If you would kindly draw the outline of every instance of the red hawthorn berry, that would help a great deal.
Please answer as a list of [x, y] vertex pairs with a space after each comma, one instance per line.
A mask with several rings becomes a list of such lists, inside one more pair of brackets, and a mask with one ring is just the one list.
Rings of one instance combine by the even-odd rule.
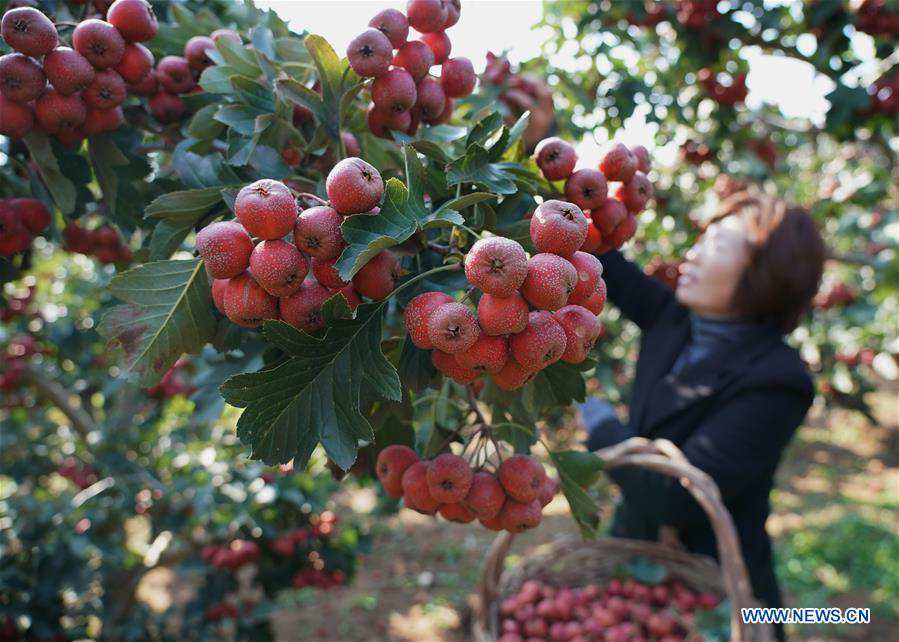
[[409, 22], [405, 15], [399, 10], [392, 8], [388, 8], [380, 12], [373, 17], [367, 25], [382, 32], [389, 40], [393, 48], [398, 49], [406, 42], [409, 30]]
[[551, 312], [540, 310], [529, 313], [528, 325], [525, 330], [512, 336], [510, 340], [510, 351], [513, 358], [525, 369], [532, 372], [540, 370], [560, 360], [566, 349], [567, 337], [564, 329], [553, 316]]
[[385, 112], [398, 113], [410, 110], [415, 104], [417, 96], [416, 91], [416, 80], [407, 70], [400, 68], [394, 68], [374, 80], [371, 89], [372, 101], [378, 109]]
[[440, 31], [447, 22], [448, 14], [448, 9], [442, 0], [408, 0], [406, 9], [406, 13], [410, 26], [420, 33], [427, 33]]
[[250, 328], [260, 327], [265, 319], [274, 319], [278, 317], [278, 300], [269, 294], [254, 280], [250, 274], [246, 272], [228, 280], [222, 299], [226, 316], [235, 324]]
[[107, 69], [97, 72], [91, 85], [82, 92], [82, 99], [88, 107], [99, 110], [107, 110], [115, 108], [123, 102], [127, 96], [127, 87], [122, 77], [114, 70]]
[[394, 56], [393, 65], [401, 67], [407, 71], [416, 82], [425, 77], [435, 63], [435, 57], [433, 52], [427, 44], [419, 40], [412, 40], [404, 43], [398, 50]]
[[389, 251], [385, 250], [376, 255], [358, 271], [352, 280], [353, 288], [361, 295], [374, 300], [383, 300], [394, 290], [400, 277], [400, 265], [396, 255]]
[[180, 56], [174, 56], [170, 55], [162, 58], [156, 66], [157, 77], [164, 90], [172, 94], [184, 94], [190, 92], [196, 85], [191, 69], [187, 60]]
[[63, 46], [56, 48], [46, 55], [43, 62], [43, 69], [47, 79], [56, 91], [63, 95], [69, 95], [86, 89], [93, 81], [95, 74], [95, 69], [89, 60], [73, 49]]
[[350, 66], [360, 77], [377, 77], [387, 72], [393, 59], [393, 46], [387, 36], [376, 28], [368, 28], [350, 42], [347, 49], [347, 56]]
[[111, 23], [96, 19], [89, 19], [79, 23], [75, 28], [72, 34], [72, 44], [74, 49], [83, 56], [97, 69], [105, 69], [118, 65], [124, 55], [125, 41], [120, 32]]
[[149, 74], [153, 67], [154, 63], [154, 56], [145, 46], [139, 43], [129, 43], [126, 46], [121, 60], [115, 69], [127, 84], [135, 84], [139, 83]]
[[607, 198], [597, 207], [593, 208], [591, 212], [593, 223], [600, 231], [602, 235], [604, 245], [607, 237], [611, 235], [616, 228], [627, 218], [627, 209], [622, 202], [613, 198]]
[[470, 489], [473, 475], [467, 461], [462, 457], [449, 453], [443, 453], [432, 460], [426, 474], [429, 492], [432, 498], [441, 503], [457, 503], [463, 500]]
[[564, 306], [577, 284], [578, 278], [576, 270], [570, 261], [555, 254], [542, 253], [532, 256], [528, 262], [528, 272], [521, 289], [522, 296], [533, 306], [541, 310], [556, 310]]
[[224, 293], [228, 283], [228, 279], [213, 279], [211, 290], [213, 302], [216, 308], [221, 314], [225, 314], [223, 301]]
[[505, 337], [481, 335], [470, 348], [455, 354], [456, 361], [463, 367], [481, 373], [495, 373], [501, 371], [508, 359], [508, 346]]
[[469, 523], [475, 520], [475, 514], [461, 503], [443, 503], [438, 507], [438, 512], [442, 517], [448, 521], [458, 523]]
[[44, 231], [49, 225], [51, 221], [51, 214], [40, 200], [32, 198], [15, 198], [8, 201], [9, 206], [16, 212], [18, 212], [19, 218], [22, 223], [29, 231], [32, 235], [37, 235]]
[[384, 183], [378, 170], [360, 158], [351, 157], [344, 159], [337, 163], [329, 173], [326, 182], [326, 190], [332, 206], [339, 214], [348, 215], [366, 212], [378, 205], [384, 193]]
[[247, 269], [254, 246], [251, 238], [243, 226], [234, 221], [223, 221], [210, 224], [199, 231], [196, 238], [196, 247], [199, 254], [204, 261], [208, 273], [214, 279], [226, 279], [238, 276]]
[[577, 157], [574, 147], [563, 139], [556, 137], [552, 137], [543, 140], [536, 146], [534, 154], [536, 163], [547, 180], [552, 181], [567, 179], [572, 173], [577, 161]]
[[600, 170], [608, 180], [615, 181], [625, 182], [629, 180], [637, 169], [637, 159], [631, 151], [623, 144], [619, 142], [615, 142], [608, 145], [604, 151], [603, 156], [599, 165]]
[[504, 529], [512, 533], [520, 533], [530, 529], [534, 528], [540, 524], [542, 517], [542, 511], [539, 501], [535, 499], [526, 503], [519, 502], [509, 498], [504, 505], [499, 517], [500, 522]]
[[447, 11], [447, 19], [442, 28], [445, 30], [457, 24], [460, 18], [461, 10], [461, 0], [445, 0], [445, 4]]
[[312, 332], [324, 327], [325, 323], [321, 309], [326, 300], [331, 297], [330, 291], [314, 280], [305, 280], [296, 292], [288, 296], [279, 299], [279, 309], [281, 317], [284, 321], [305, 332]]
[[428, 336], [434, 347], [444, 352], [455, 354], [467, 350], [476, 342], [481, 333], [477, 320], [472, 312], [463, 304], [455, 302], [450, 302], [437, 307], [431, 314]]
[[434, 347], [429, 337], [429, 322], [434, 311], [440, 306], [453, 301], [452, 297], [442, 292], [426, 292], [411, 299], [404, 310], [404, 324], [414, 345], [423, 349], [430, 349]]
[[343, 218], [332, 207], [324, 206], [315, 206], [302, 211], [296, 219], [293, 234], [294, 242], [298, 249], [315, 258], [323, 260], [334, 259], [338, 257], [345, 246], [340, 229]]
[[420, 80], [417, 86], [417, 101], [415, 107], [423, 120], [438, 118], [442, 113], [446, 102], [446, 97], [440, 82], [429, 75]]
[[557, 200], [546, 200], [535, 210], [530, 223], [530, 235], [536, 249], [540, 252], [546, 252], [560, 255], [567, 258], [574, 254], [586, 240], [588, 221], [582, 210], [575, 204]]
[[507, 335], [521, 332], [527, 326], [529, 309], [527, 303], [517, 292], [508, 297], [498, 297], [488, 294], [482, 295], [478, 303], [478, 314], [479, 324], [484, 333], [491, 336]]
[[480, 520], [491, 520], [498, 515], [506, 499], [506, 494], [502, 486], [494, 475], [481, 470], [473, 475], [470, 489], [463, 502]]
[[106, 15], [107, 21], [117, 28], [124, 38], [131, 42], [142, 42], [150, 40], [156, 36], [158, 29], [158, 21], [150, 3], [146, 0], [116, 0], [110, 7]]
[[580, 363], [585, 359], [600, 335], [601, 324], [598, 318], [589, 310], [579, 305], [567, 305], [554, 313], [554, 317], [563, 328], [566, 335], [566, 347], [561, 359], [566, 362], [575, 364]]
[[338, 259], [337, 257], [329, 259], [320, 259], [313, 257], [311, 263], [313, 275], [318, 282], [328, 288], [334, 290], [340, 290], [351, 284], [345, 281], [341, 278], [338, 270], [335, 265]]
[[10, 100], [4, 96], [0, 94], [0, 134], [7, 136], [13, 139], [20, 139], [27, 135], [34, 127], [34, 113], [31, 107], [27, 105], [23, 105]]
[[406, 507], [421, 513], [429, 515], [435, 514], [439, 506], [439, 502], [433, 498], [430, 494], [427, 478], [427, 473], [431, 463], [427, 461], [418, 461], [409, 466], [403, 474], [401, 482], [403, 493], [403, 502]]
[[634, 147], [630, 150], [637, 162], [637, 170], [647, 175], [651, 169], [651, 159], [648, 150], [642, 144]]
[[[148, 103], [152, 117], [162, 124], [171, 124], [180, 120], [183, 115], [186, 107], [180, 97], [164, 91], [161, 91], [150, 98]], [[147, 78], [153, 78], [152, 82], [156, 84], [158, 76], [154, 73]]]
[[26, 103], [36, 99], [44, 92], [46, 80], [42, 67], [31, 58], [20, 53], [11, 53], [0, 57], [0, 90], [6, 98], [19, 103]]
[[542, 507], [547, 506], [552, 500], [559, 490], [559, 482], [547, 475], [541, 487], [538, 498]]
[[64, 96], [51, 89], [35, 102], [35, 113], [37, 121], [44, 131], [50, 133], [56, 133], [63, 129], [76, 129], [83, 125], [86, 119], [86, 106], [79, 95]]
[[58, 44], [58, 34], [55, 26], [46, 15], [32, 7], [17, 7], [5, 12], [0, 23], [0, 32], [4, 41], [15, 50], [29, 56], [38, 57], [48, 53]]
[[478, 371], [466, 368], [459, 363], [454, 354], [447, 353], [435, 348], [431, 354], [431, 361], [435, 368], [441, 373], [462, 385], [467, 385], [476, 381], [480, 375]]
[[569, 260], [575, 268], [577, 272], [577, 284], [575, 288], [571, 293], [568, 299], [569, 304], [583, 305], [584, 302], [590, 298], [597, 288], [603, 272], [603, 267], [600, 261], [595, 255], [581, 251], [573, 253]]
[[636, 214], [643, 210], [647, 203], [653, 197], [653, 188], [646, 175], [637, 170], [628, 182], [621, 184], [616, 191], [615, 198], [623, 203], [628, 211], [633, 214]]
[[289, 188], [279, 181], [268, 179], [262, 179], [242, 188], [238, 193], [235, 203], [235, 216], [250, 234], [266, 240], [279, 239], [291, 232], [297, 220], [297, 203]]
[[583, 210], [590, 210], [598, 206], [608, 197], [608, 186], [606, 178], [601, 172], [591, 169], [580, 169], [571, 174], [566, 181], [564, 189], [566, 200], [578, 206]]
[[[150, 97], [155, 96], [159, 91], [159, 87], [158, 78], [155, 70], [151, 69], [141, 80], [133, 84], [129, 84], [128, 88], [130, 93], [137, 96]], [[183, 112], [183, 103], [182, 110]]]
[[420, 459], [413, 449], [403, 445], [390, 445], [380, 451], [376, 464], [376, 473], [387, 494], [392, 497], [403, 497], [402, 478], [406, 470]]
[[238, 45], [242, 45], [243, 41], [239, 33], [232, 29], [223, 28], [213, 31], [210, 35], [211, 39], [216, 43], [218, 43], [220, 39], [226, 39], [231, 41]]
[[200, 72], [215, 64], [213, 60], [207, 55], [207, 50], [211, 49], [215, 49], [215, 44], [211, 37], [203, 36], [194, 36], [187, 41], [184, 48], [184, 58], [186, 58], [191, 69]]
[[373, 103], [368, 110], [366, 118], [369, 129], [374, 135], [389, 140], [393, 140], [391, 132], [396, 131], [407, 132], [412, 125], [412, 120], [411, 111], [406, 111], [397, 113], [380, 110]]
[[259, 284], [270, 294], [279, 297], [291, 295], [299, 290], [308, 272], [308, 266], [303, 255], [293, 244], [279, 239], [263, 241], [256, 245], [249, 257], [249, 265], [250, 271]]
[[506, 493], [515, 501], [526, 503], [538, 499], [541, 490], [546, 479], [546, 473], [544, 467], [532, 457], [521, 454], [517, 454], [508, 458], [501, 463], [497, 471], [497, 476]]
[[448, 35], [442, 30], [437, 32], [423, 34], [420, 41], [425, 43], [431, 50], [434, 56], [434, 64], [442, 64], [448, 59], [452, 49], [451, 41]]
[[522, 285], [527, 275], [528, 263], [526, 254], [522, 246], [513, 240], [502, 237], [490, 237], [476, 241], [465, 257], [465, 274], [470, 283], [484, 292], [501, 297], [511, 297]]
[[468, 58], [460, 57], [448, 59], [442, 63], [441, 72], [441, 83], [445, 93], [448, 97], [455, 98], [461, 98], [470, 95], [474, 89], [477, 78], [471, 61]]

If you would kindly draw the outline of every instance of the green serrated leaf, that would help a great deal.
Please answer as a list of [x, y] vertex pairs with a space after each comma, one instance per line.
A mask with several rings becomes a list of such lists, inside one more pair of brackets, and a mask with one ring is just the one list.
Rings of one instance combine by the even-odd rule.
[[233, 68], [236, 73], [250, 78], [254, 78], [260, 75], [261, 71], [252, 52], [243, 46], [227, 38], [220, 38], [216, 43], [216, 47], [227, 65]]
[[518, 191], [512, 174], [505, 169], [490, 161], [490, 154], [482, 145], [474, 144], [468, 147], [465, 155], [451, 162], [447, 167], [447, 183], [451, 186], [464, 183], [472, 183], [498, 194], [512, 194]]
[[268, 463], [285, 463], [293, 458], [298, 468], [305, 466], [315, 446], [320, 442], [331, 459], [345, 471], [355, 462], [358, 441], [373, 441], [373, 430], [360, 409], [362, 396], [377, 395], [395, 401], [401, 401], [402, 389], [396, 371], [380, 350], [381, 328], [386, 301], [360, 305], [354, 319], [337, 320], [329, 326], [322, 337], [313, 337], [281, 321], [265, 321], [264, 336], [288, 356], [284, 362], [268, 369], [229, 378], [220, 389], [227, 402], [244, 410], [238, 422], [238, 436], [252, 448], [252, 457]]
[[215, 94], [228, 94], [232, 93], [231, 77], [237, 75], [237, 71], [234, 67], [227, 65], [214, 65], [204, 70], [200, 77], [199, 84], [204, 91]]
[[122, 273], [112, 279], [109, 288], [113, 295], [127, 303], [114, 308], [104, 316], [99, 328], [102, 335], [124, 349], [128, 368], [138, 373], [142, 385], [153, 385], [183, 353], [196, 354], [214, 336], [216, 325], [211, 298], [210, 283], [200, 259], [150, 262]]
[[279, 79], [276, 84], [276, 91], [281, 98], [289, 103], [301, 105], [307, 107], [315, 116], [319, 122], [324, 122], [328, 115], [322, 98], [317, 92], [307, 87], [301, 83], [293, 79]]
[[598, 535], [599, 515], [599, 507], [590, 495], [575, 481], [564, 467], [557, 459], [556, 453], [550, 451], [550, 456], [557, 468], [559, 475], [561, 489], [568, 502], [573, 516], [584, 538], [594, 538]]
[[221, 107], [217, 104], [210, 104], [197, 111], [188, 126], [188, 134], [192, 137], [203, 140], [208, 140], [216, 138], [222, 129], [222, 123], [213, 118]]
[[64, 215], [74, 212], [77, 196], [74, 184], [64, 175], [54, 154], [50, 140], [46, 134], [31, 132], [23, 140], [26, 146], [57, 206]]
[[145, 217], [149, 219], [165, 219], [176, 222], [197, 221], [213, 207], [222, 201], [221, 186], [172, 192], [158, 197], [148, 205], [145, 211]]
[[110, 137], [105, 133], [89, 138], [89, 154], [94, 173], [103, 194], [103, 200], [112, 216], [116, 216], [116, 209], [118, 198], [119, 179], [116, 168], [128, 166], [130, 161], [118, 148]]
[[599, 478], [605, 467], [605, 461], [592, 452], [567, 450], [554, 452], [554, 460], [557, 466], [564, 468], [569, 477], [581, 486], [586, 488], [594, 484]]
[[155, 226], [150, 240], [149, 261], [161, 261], [169, 259], [180, 246], [193, 229], [194, 225], [191, 221], [176, 221], [162, 220]]

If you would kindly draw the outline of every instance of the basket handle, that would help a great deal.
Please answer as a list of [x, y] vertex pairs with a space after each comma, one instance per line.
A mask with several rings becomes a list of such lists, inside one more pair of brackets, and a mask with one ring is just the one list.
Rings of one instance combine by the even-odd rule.
[[[715, 534], [724, 587], [731, 604], [731, 642], [747, 642], [752, 639], [752, 630], [742, 621], [740, 609], [753, 606], [753, 597], [750, 583], [732, 518], [724, 505], [716, 484], [706, 473], [691, 465], [681, 451], [669, 440], [651, 441], [641, 437], [635, 437], [596, 452], [605, 461], [607, 470], [628, 466], [636, 466], [678, 478], [707, 514]], [[488, 605], [494, 604], [498, 596], [498, 587], [505, 560], [515, 536], [505, 531], [497, 536], [487, 553], [481, 579], [480, 593], [481, 601], [479, 617], [484, 630], [488, 630], [491, 616]], [[770, 627], [757, 627], [757, 639], [761, 642], [775, 640]]]

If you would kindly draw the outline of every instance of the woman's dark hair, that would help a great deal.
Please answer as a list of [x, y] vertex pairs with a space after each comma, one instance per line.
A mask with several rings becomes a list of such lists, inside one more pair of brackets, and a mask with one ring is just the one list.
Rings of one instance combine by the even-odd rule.
[[782, 201], [760, 193], [745, 191], [733, 195], [721, 202], [712, 222], [737, 214], [743, 216], [749, 229], [751, 249], [750, 261], [737, 286], [733, 303], [735, 311], [744, 318], [776, 324], [785, 333], [792, 331], [799, 323], [801, 317], [808, 310], [819, 287], [827, 250], [817, 225], [806, 210], [799, 208], [789, 208]]

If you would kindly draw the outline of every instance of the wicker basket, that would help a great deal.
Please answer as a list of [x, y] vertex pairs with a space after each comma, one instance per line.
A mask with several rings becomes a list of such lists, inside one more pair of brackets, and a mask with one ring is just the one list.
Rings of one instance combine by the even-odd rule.
[[636, 555], [646, 556], [665, 567], [671, 577], [698, 591], [726, 594], [730, 601], [731, 642], [771, 642], [776, 639], [771, 625], [747, 625], [742, 622], [740, 609], [756, 605], [732, 519], [721, 499], [717, 486], [707, 474], [691, 465], [677, 447], [667, 440], [649, 441], [643, 438], [633, 438], [596, 453], [605, 460], [607, 470], [628, 466], [636, 466], [678, 478], [707, 514], [716, 536], [720, 566], [710, 558], [685, 552], [670, 544], [614, 538], [604, 538], [590, 542], [568, 539], [551, 544], [544, 553], [530, 557], [514, 569], [503, 572], [504, 562], [515, 536], [504, 532], [497, 537], [487, 554], [481, 580], [479, 609], [474, 625], [475, 638], [481, 642], [493, 642], [498, 638], [500, 601], [517, 592], [525, 580], [536, 579], [552, 584], [575, 586], [610, 580], [621, 563]]

